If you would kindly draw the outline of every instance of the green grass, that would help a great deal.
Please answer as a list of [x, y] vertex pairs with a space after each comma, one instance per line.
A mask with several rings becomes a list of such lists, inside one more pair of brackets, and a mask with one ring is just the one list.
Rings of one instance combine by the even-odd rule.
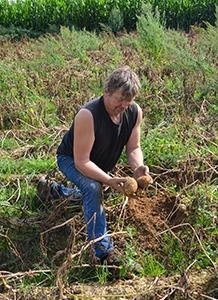
[[33, 159], [23, 158], [18, 161], [5, 160], [1, 162], [0, 166], [1, 170], [2, 176], [9, 176], [16, 178], [16, 174], [18, 174], [22, 176], [36, 173], [35, 174], [42, 172], [42, 173], [47, 172], [48, 172], [53, 169], [56, 163], [55, 162], [55, 158], [47, 158], [47, 160], [44, 156], [43, 159], [39, 158]]
[[163, 275], [166, 271], [164, 266], [165, 265], [158, 261], [158, 260], [155, 256], [150, 253], [145, 252], [143, 259], [142, 257], [143, 266], [143, 270], [142, 275], [146, 276], [150, 276], [154, 277]]

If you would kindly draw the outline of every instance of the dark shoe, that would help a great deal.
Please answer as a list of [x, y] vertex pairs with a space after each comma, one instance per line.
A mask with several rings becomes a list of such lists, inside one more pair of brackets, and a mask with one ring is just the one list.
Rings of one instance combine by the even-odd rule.
[[54, 181], [51, 185], [51, 192], [53, 199], [59, 199], [62, 197], [69, 200], [71, 204], [81, 204], [82, 200], [82, 196], [81, 192], [77, 189], [73, 188], [68, 188], [63, 185], [64, 184], [59, 184], [55, 182]]
[[104, 259], [103, 263], [106, 263], [111, 273], [113, 279], [118, 279], [122, 277], [125, 278], [131, 278], [135, 275], [137, 275], [142, 274], [143, 270], [142, 266], [137, 261], [129, 265], [127, 261], [124, 257], [121, 256], [117, 249], [112, 249], [107, 255]]
[[50, 186], [50, 192], [52, 196], [52, 199], [57, 200], [55, 199], [60, 199], [61, 197], [60, 184], [56, 183], [57, 182], [52, 182]]
[[39, 180], [37, 186], [37, 191], [36, 196], [39, 202], [44, 203], [51, 200], [52, 198], [51, 191], [51, 187], [52, 181], [48, 179], [46, 179], [43, 175]]
[[101, 264], [101, 262], [99, 258], [95, 255], [95, 252], [94, 247], [91, 247], [89, 250], [89, 260], [88, 258], [89, 262], [89, 265], [92, 267], [96, 267], [96, 266]]
[[113, 249], [109, 251], [103, 261], [104, 263], [105, 261], [108, 266], [117, 266], [117, 267], [121, 266], [123, 261], [122, 262], [121, 254], [117, 251], [119, 250]]
[[108, 278], [109, 280], [120, 279], [121, 277], [120, 271], [121, 271], [122, 266], [124, 262], [121, 257], [121, 254], [115, 249], [113, 249], [109, 251], [101, 262], [102, 264], [106, 264], [110, 273], [110, 275]]

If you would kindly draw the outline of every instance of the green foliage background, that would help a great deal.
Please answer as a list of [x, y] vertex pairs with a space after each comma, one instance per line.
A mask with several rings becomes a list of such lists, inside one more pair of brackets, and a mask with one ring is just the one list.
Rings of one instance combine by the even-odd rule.
[[152, 0], [148, 1], [136, 0], [121, 0], [117, 1], [105, 0], [53, 0], [49, 1], [45, 0], [20, 0], [14, 1], [4, 0], [0, 0], [0, 24], [1, 28], [0, 33], [3, 35], [8, 35], [18, 37], [26, 34], [33, 37], [46, 32], [59, 32], [60, 27], [64, 26], [71, 29], [73, 27], [77, 29], [97, 32], [101, 31], [101, 23], [112, 28], [114, 25], [114, 18], [118, 18], [113, 14], [116, 9], [122, 19], [122, 31], [124, 28], [127, 32], [135, 30], [138, 16], [141, 15], [143, 4], [151, 4], [154, 12], [157, 8], [161, 17], [161, 22], [169, 28], [189, 30], [191, 25], [198, 24], [202, 26], [204, 22], [208, 22], [213, 25], [215, 24], [215, 10], [218, 0], [212, 0], [208, 1], [202, 0], [194, 1], [182, 0], [160, 1]]

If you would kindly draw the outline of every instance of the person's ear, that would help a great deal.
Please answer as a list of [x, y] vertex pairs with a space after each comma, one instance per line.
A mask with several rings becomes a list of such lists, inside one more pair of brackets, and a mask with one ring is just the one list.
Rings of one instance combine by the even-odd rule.
[[104, 88], [103, 92], [105, 93], [103, 94], [108, 96], [109, 94], [108, 90], [106, 89], [108, 88]]

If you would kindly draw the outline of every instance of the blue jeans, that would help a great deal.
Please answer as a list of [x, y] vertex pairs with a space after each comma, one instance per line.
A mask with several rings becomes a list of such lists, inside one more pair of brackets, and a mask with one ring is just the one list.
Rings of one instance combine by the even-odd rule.
[[[60, 171], [74, 184], [78, 187], [82, 195], [84, 218], [85, 222], [87, 226], [88, 240], [90, 241], [106, 234], [107, 230], [106, 219], [104, 210], [102, 202], [103, 198], [102, 193], [102, 183], [85, 176], [80, 172], [76, 169], [73, 158], [69, 156], [58, 156], [57, 161]], [[113, 244], [108, 236], [104, 236], [98, 243], [97, 241], [94, 245], [96, 255], [101, 261], [113, 247]]]

